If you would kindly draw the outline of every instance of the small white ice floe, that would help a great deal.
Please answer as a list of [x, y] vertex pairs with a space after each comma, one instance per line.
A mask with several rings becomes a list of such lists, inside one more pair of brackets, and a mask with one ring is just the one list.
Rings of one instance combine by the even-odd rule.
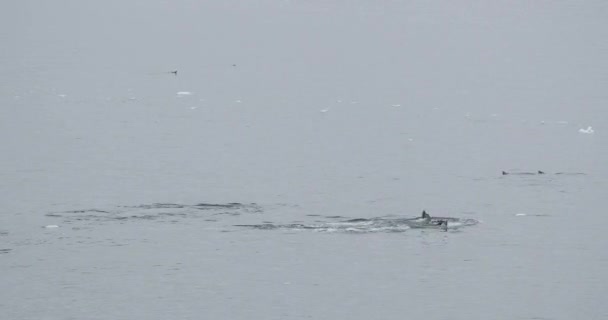
[[393, 104], [390, 106], [395, 107], [399, 107], [402, 105], [400, 104]]
[[64, 98], [68, 96], [65, 94], [58, 94], [58, 97]]
[[49, 229], [56, 228], [60, 227], [57, 225], [47, 225], [42, 228], [44, 228]]
[[329, 109], [324, 109], [320, 110], [321, 113], [325, 113], [329, 111]]
[[183, 96], [192, 95], [192, 92], [184, 91], [179, 91], [181, 92], [177, 92], [178, 97], [179, 96]]
[[189, 108], [192, 110], [194, 110], [198, 108], [199, 107], [194, 106]]
[[515, 214], [515, 216], [527, 216], [527, 214], [525, 213], [519, 213]]
[[242, 103], [242, 100], [235, 100], [235, 103]]
[[588, 126], [587, 129], [581, 129], [583, 128], [579, 129], [580, 134], [581, 133], [588, 134], [593, 134], [594, 132], [594, 131], [591, 126]]

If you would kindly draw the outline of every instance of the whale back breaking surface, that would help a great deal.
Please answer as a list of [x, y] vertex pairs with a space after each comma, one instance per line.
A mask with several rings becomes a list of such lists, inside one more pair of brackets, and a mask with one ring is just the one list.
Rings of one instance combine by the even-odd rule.
[[478, 224], [478, 220], [467, 218], [445, 217], [433, 217], [423, 212], [422, 217], [410, 218], [380, 217], [365, 219], [367, 218], [360, 218], [332, 221], [325, 222], [323, 221], [307, 224], [302, 223], [280, 224], [274, 224], [269, 222], [261, 224], [240, 225], [235, 226], [264, 230], [314, 231], [319, 232], [369, 233], [382, 232], [404, 232], [411, 229], [434, 229], [446, 231], [450, 229], [457, 229]]

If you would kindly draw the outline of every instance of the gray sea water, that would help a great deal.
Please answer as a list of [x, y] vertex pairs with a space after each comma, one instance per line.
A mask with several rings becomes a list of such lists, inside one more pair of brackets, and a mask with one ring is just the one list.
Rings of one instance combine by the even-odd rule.
[[[0, 319], [572, 319], [608, 319], [608, 267], [606, 198], [608, 173], [608, 4], [604, 1], [370, 1], [364, 0], [134, 1], [58, 1], [27, 0], [3, 2], [0, 18]], [[448, 229], [411, 227], [407, 219], [419, 217], [423, 209], [431, 215], [450, 218]]]

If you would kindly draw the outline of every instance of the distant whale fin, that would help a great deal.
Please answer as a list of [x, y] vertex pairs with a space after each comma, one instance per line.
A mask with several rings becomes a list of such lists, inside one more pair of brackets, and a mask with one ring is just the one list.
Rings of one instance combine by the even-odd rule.
[[431, 216], [427, 213], [426, 212], [424, 209], [422, 213], [420, 220], [421, 218], [425, 224], [427, 224], [431, 222]]
[[507, 175], [508, 173], [509, 172], [502, 171], [502, 175]]
[[430, 215], [427, 213], [426, 212], [424, 209], [421, 216], [421, 218], [426, 219], [431, 219]]
[[537, 173], [540, 174], [544, 174], [546, 173], [540, 170], [538, 170]]

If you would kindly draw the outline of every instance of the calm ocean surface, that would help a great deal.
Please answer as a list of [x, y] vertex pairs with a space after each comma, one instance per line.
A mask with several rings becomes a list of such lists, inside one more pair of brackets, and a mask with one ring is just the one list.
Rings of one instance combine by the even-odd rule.
[[[608, 216], [605, 209], [608, 185], [608, 5], [604, 1], [569, 2], [379, 1], [355, 0], [159, 1], [23, 1], [5, 2], [0, 15], [0, 319], [608, 319], [608, 270]], [[424, 209], [432, 216], [456, 218], [446, 232], [438, 228], [410, 228], [404, 219], [418, 217]]]

